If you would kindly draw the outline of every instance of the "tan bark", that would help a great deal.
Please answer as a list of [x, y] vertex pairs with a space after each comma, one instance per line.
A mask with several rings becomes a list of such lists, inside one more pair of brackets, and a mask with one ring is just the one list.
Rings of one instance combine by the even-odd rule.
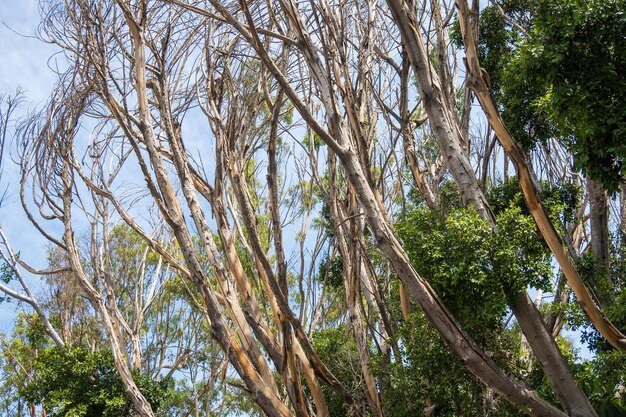
[[[293, 415], [290, 411], [280, 400], [276, 394], [274, 385], [261, 375], [268, 372], [261, 357], [250, 357], [250, 352], [243, 349], [229, 330], [218, 305], [217, 300], [210, 287], [210, 282], [198, 259], [191, 236], [185, 224], [181, 209], [166, 173], [160, 153], [156, 147], [149, 112], [145, 71], [145, 47], [142, 33], [143, 29], [135, 19], [128, 5], [124, 1], [119, 0], [118, 4], [122, 9], [133, 39], [135, 86], [139, 110], [140, 126], [155, 173], [156, 181], [163, 199], [166, 218], [175, 235], [189, 269], [192, 280], [201, 294], [209, 315], [213, 336], [228, 355], [232, 364], [244, 381], [251, 395], [267, 415], [274, 417], [284, 417]], [[179, 149], [173, 153], [175, 165], [183, 186], [183, 193], [196, 223], [196, 227], [200, 230], [206, 243], [210, 235], [205, 227], [193, 184], [193, 180], [186, 163], [183, 151]], [[209, 255], [215, 268], [220, 268], [216, 253], [209, 248]], [[140, 22], [144, 22], [145, 2], [140, 12]], [[178, 145], [176, 141], [169, 141], [171, 146]]]
[[[225, 144], [237, 142], [237, 137], [221, 137], [237, 131], [238, 127], [250, 125], [252, 121], [242, 121], [235, 119], [230, 119], [231, 126], [225, 126], [213, 119], [214, 130], [217, 134], [218, 140], [216, 152], [216, 182], [215, 189], [209, 190], [207, 185], [203, 185], [199, 178], [195, 179], [196, 187], [207, 200], [211, 202], [216, 218], [221, 241], [226, 253], [228, 268], [234, 276], [240, 296], [244, 304], [246, 316], [256, 335], [268, 352], [283, 379], [284, 384], [298, 384], [287, 389], [294, 404], [298, 404], [301, 413], [309, 413], [304, 408], [304, 398], [302, 394], [296, 364], [298, 362], [309, 387], [319, 416], [325, 416], [329, 414], [326, 402], [314, 370], [298, 339], [294, 338], [291, 332], [285, 332], [285, 315], [280, 308], [276, 297], [269, 282], [270, 278], [263, 266], [262, 262], [252, 249], [246, 246], [250, 257], [254, 259], [258, 266], [258, 271], [273, 313], [279, 324], [277, 329], [282, 341], [282, 349], [276, 341], [272, 331], [260, 314], [255, 294], [250, 285], [234, 246], [234, 238], [228, 230], [225, 205], [223, 198], [221, 180], [223, 169], [221, 155], [226, 155], [226, 159], [233, 162], [227, 166], [226, 172], [237, 172], [236, 177], [243, 178], [242, 167], [236, 163], [237, 157], [233, 149], [229, 149]], [[247, 187], [234, 187], [240, 199], [248, 201]], [[248, 229], [249, 235], [258, 236], [258, 229]], [[276, 136], [274, 123], [269, 136]], [[272, 114], [279, 112], [281, 106], [275, 106]], [[234, 212], [235, 222], [239, 228], [237, 221], [238, 214]], [[240, 232], [243, 241], [245, 244], [245, 237]], [[278, 120], [273, 116], [272, 120]], [[273, 177], [278, 176], [274, 172]], [[282, 248], [282, 242], [278, 246]]]
[[[523, 329], [527, 340], [552, 386], [567, 415], [581, 417], [595, 415], [595, 411], [581, 389], [577, 386], [571, 369], [561, 354], [551, 334], [547, 329], [539, 312], [529, 296], [524, 292], [516, 295], [516, 300], [510, 305]], [[550, 349], [541, 349], [542, 346], [550, 346]]]
[[[269, 162], [267, 179], [269, 188], [270, 202], [270, 210], [272, 222], [272, 233], [278, 271], [277, 276], [284, 296], [288, 298], [289, 286], [287, 280], [287, 267], [283, 248], [282, 225], [279, 209], [278, 176], [276, 148], [277, 134], [277, 128], [283, 102], [283, 91], [280, 89], [272, 108], [271, 123], [269, 136], [268, 153]], [[287, 364], [284, 371], [284, 379], [287, 384], [289, 392], [298, 415], [304, 417], [309, 416], [304, 393], [296, 365], [296, 354], [293, 346], [294, 338], [289, 323], [283, 318], [283, 355]], [[329, 415], [329, 412], [325, 401], [320, 402], [320, 398], [317, 394], [315, 398], [318, 412], [321, 416]], [[315, 384], [311, 388], [317, 392], [320, 388]], [[266, 101], [271, 101], [268, 96]]]
[[253, 209], [246, 191], [248, 187], [245, 178], [239, 169], [232, 165], [230, 170], [231, 182], [240, 206], [245, 226], [248, 231], [250, 242], [257, 259], [260, 274], [266, 277], [269, 290], [274, 296], [280, 311], [292, 327], [294, 334], [314, 369], [316, 374], [321, 378], [346, 401], [349, 405], [354, 403], [351, 394], [343, 385], [328, 369], [315, 352], [298, 319], [290, 307], [287, 299], [283, 293], [272, 269], [259, 239], [259, 234], [255, 224], [255, 217]]
[[[545, 326], [541, 316], [527, 294], [518, 294], [511, 306], [525, 335], [554, 390], [568, 415], [595, 415], [595, 412], [582, 390], [576, 385], [572, 372], [567, 363], [560, 353], [552, 335]], [[457, 5], [461, 18], [461, 25], [468, 56], [473, 55], [476, 64], [474, 31], [471, 29], [465, 0], [458, 0]], [[483, 79], [483, 97], [475, 88], [471, 75], [468, 79], [468, 85], [474, 90], [483, 105], [484, 93], [488, 94], [493, 105], [493, 100]], [[491, 126], [499, 137], [500, 132], [493, 124], [489, 113], [487, 113]]]
[[[209, 230], [196, 193], [205, 191], [205, 184], [191, 167], [177, 127], [167, 109], [159, 115], [159, 104], [168, 103], [166, 79], [156, 79], [156, 89], [148, 86], [145, 72], [159, 73], [146, 66], [146, 51], [150, 49], [143, 38], [146, 19], [147, 2], [137, 2], [138, 16], [136, 20], [127, 1], [119, 0], [118, 5], [123, 8], [133, 41], [132, 51], [136, 99], [129, 96], [129, 101], [138, 101], [139, 119], [131, 114], [116, 117], [139, 127], [139, 133], [120, 123], [125, 134], [131, 142], [153, 198], [173, 231], [183, 255], [185, 266], [179, 265], [187, 273], [200, 297], [214, 337], [224, 350], [252, 396], [266, 414], [273, 416], [288, 416], [293, 412], [280, 396], [260, 347], [253, 344], [256, 336], [274, 360], [288, 359], [286, 379], [292, 381], [291, 394], [296, 411], [306, 413], [305, 402], [297, 393], [298, 371], [307, 376], [307, 381], [326, 380], [348, 402], [352, 399], [347, 391], [328, 371], [316, 356], [298, 319], [290, 308], [280, 266], [277, 274], [255, 233], [255, 214], [241, 166], [226, 164], [229, 178], [233, 185], [247, 232], [251, 235], [250, 249], [268, 293], [275, 301], [275, 311], [284, 315], [284, 320], [277, 315], [277, 323], [286, 323], [292, 329], [277, 330], [278, 339], [283, 338], [284, 348], [291, 342], [296, 355], [281, 355], [276, 348], [279, 344], [265, 324], [252, 324], [257, 315], [251, 291], [228, 230], [224, 204], [215, 211], [221, 210], [220, 241], [228, 243], [218, 250], [212, 242], [213, 235]], [[330, 132], [324, 130], [297, 97], [278, 66], [274, 66], [267, 52], [263, 58], [305, 119], [338, 154], [350, 173], [350, 180], [357, 196], [360, 216], [361, 203], [365, 204], [367, 221], [377, 240], [406, 284], [423, 308], [434, 307], [430, 317], [459, 355], [469, 355], [468, 369], [479, 369], [482, 379], [493, 382], [500, 378], [504, 381], [500, 387], [513, 401], [531, 406], [536, 414], [545, 411], [546, 415], [560, 415], [556, 410], [543, 403], [506, 377], [478, 351], [468, 354], [463, 352], [474, 349], [470, 339], [465, 346], [466, 337], [423, 280], [414, 272], [394, 235], [390, 220], [373, 183], [369, 160], [373, 127], [364, 127], [364, 105], [370, 97], [366, 91], [361, 98], [349, 81], [350, 73], [337, 62], [332, 63], [332, 74], [346, 79], [337, 91], [328, 75], [330, 67], [324, 66], [307, 34], [295, 2], [281, 2], [294, 25], [289, 35], [278, 39], [304, 49], [320, 87]], [[267, 44], [258, 38], [249, 12], [247, 26], [238, 26], [233, 16], [221, 17], [240, 29], [246, 39], [262, 50]], [[187, 222], [192, 222], [199, 234], [213, 271], [207, 272]], [[176, 183], [169, 180], [168, 162], [169, 158], [182, 188], [182, 197], [173, 192]], [[125, 101], [118, 109], [111, 102], [112, 113], [129, 110]], [[342, 100], [350, 107], [347, 115], [336, 100]], [[228, 319], [232, 320], [240, 329], [231, 331]], [[184, 198], [186, 208], [182, 210], [178, 198]], [[160, 130], [158, 140], [153, 129], [153, 124]], [[376, 392], [375, 384], [369, 383], [371, 394]], [[291, 331], [294, 337], [287, 339], [283, 336]], [[358, 276], [353, 287], [358, 294]], [[162, 101], [158, 97], [158, 87], [164, 96]], [[225, 264], [221, 259], [222, 249], [226, 257]], [[209, 196], [211, 204], [219, 199]], [[220, 293], [213, 289], [217, 281]], [[273, 222], [278, 223], [280, 217], [276, 215]], [[149, 160], [141, 160], [147, 152]], [[152, 90], [153, 97], [149, 97], [148, 89]], [[298, 42], [291, 39], [294, 32]], [[374, 126], [376, 118], [369, 120]]]
[[[259, 371], [268, 387], [271, 387], [278, 394], [276, 385], [268, 363], [258, 347], [253, 335], [253, 331], [238, 301], [235, 280], [232, 276], [231, 272], [220, 259], [220, 255], [196, 196], [194, 176], [190, 169], [179, 132], [174, 126], [171, 114], [170, 105], [171, 101], [167, 93], [168, 87], [166, 82], [162, 80], [162, 86], [153, 85], [152, 88], [159, 103], [162, 122], [165, 128], [172, 152], [173, 161], [179, 172], [188, 206], [191, 210], [191, 215], [200, 233], [200, 237], [206, 253], [209, 257], [214, 268], [215, 277], [231, 317], [237, 325], [237, 332], [245, 349], [251, 352], [250, 358]], [[233, 242], [225, 242], [226, 246]]]
[[438, 198], [433, 192], [421, 170], [420, 169], [414, 143], [413, 130], [427, 121], [426, 115], [411, 123], [408, 102], [409, 67], [409, 63], [404, 56], [401, 72], [400, 114], [401, 118], [401, 132], [405, 155], [414, 180], [428, 207], [434, 209], [439, 206]]

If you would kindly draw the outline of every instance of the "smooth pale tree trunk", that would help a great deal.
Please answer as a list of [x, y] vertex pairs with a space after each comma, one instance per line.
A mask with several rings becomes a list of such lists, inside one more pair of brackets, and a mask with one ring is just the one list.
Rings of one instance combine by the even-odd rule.
[[[556, 338], [559, 335], [564, 324], [564, 315], [562, 311], [556, 312], [550, 310], [546, 317], [546, 325], [547, 329], [551, 332], [552, 336]], [[553, 303], [558, 306], [562, 306], [568, 303], [570, 298], [570, 288], [563, 288], [562, 289], [563, 285], [556, 285], [558, 286]]]
[[599, 305], [604, 309], [612, 303], [610, 289], [605, 287], [610, 284], [610, 265], [609, 234], [609, 199], [607, 194], [602, 185], [588, 178], [587, 183], [587, 189], [589, 197], [590, 209], [591, 237], [591, 248], [594, 257], [603, 270], [606, 282], [598, 282], [591, 276], [591, 284], [596, 288], [595, 293], [596, 299]]
[[[521, 327], [528, 342], [561, 403], [567, 415], [574, 417], [594, 416], [595, 412], [589, 401], [582, 391], [576, 384], [572, 371], [567, 362], [562, 355], [551, 333], [547, 328], [540, 313], [528, 295], [524, 292], [516, 295], [511, 307]], [[546, 346], [550, 346], [550, 349], [541, 349]]]
[[440, 150], [446, 159], [447, 165], [455, 181], [459, 186], [460, 193], [464, 202], [475, 207], [480, 215], [493, 226], [496, 222], [493, 214], [476, 178], [474, 171], [467, 157], [460, 157], [466, 155], [466, 151], [462, 145], [465, 141], [461, 134], [461, 130], [456, 118], [455, 109], [451, 107], [445, 91], [448, 86], [442, 85], [441, 79], [437, 75], [438, 71], [431, 65], [427, 49], [418, 30], [418, 26], [413, 15], [403, 0], [388, 0], [388, 4], [392, 13], [394, 20], [400, 31], [404, 48], [409, 57], [420, 92], [420, 97], [427, 115], [431, 130]]

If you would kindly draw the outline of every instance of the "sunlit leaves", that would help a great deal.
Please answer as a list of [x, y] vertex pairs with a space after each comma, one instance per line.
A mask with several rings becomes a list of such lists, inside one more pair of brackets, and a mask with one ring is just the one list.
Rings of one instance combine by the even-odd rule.
[[[37, 377], [28, 383], [21, 393], [26, 400], [35, 404], [45, 403], [49, 415], [55, 417], [79, 417], [83, 416], [98, 417], [121, 417], [134, 415], [133, 407], [124, 390], [121, 378], [115, 369], [110, 351], [105, 350], [93, 353], [78, 347], [55, 348], [42, 352], [34, 361], [38, 373]], [[147, 377], [136, 374], [135, 379], [144, 394], [155, 410], [159, 409], [171, 387], [166, 381], [154, 381]]]

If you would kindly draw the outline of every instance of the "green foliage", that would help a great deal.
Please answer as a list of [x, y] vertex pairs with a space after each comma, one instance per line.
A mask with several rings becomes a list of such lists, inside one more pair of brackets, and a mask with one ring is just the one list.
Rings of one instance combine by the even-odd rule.
[[[27, 402], [38, 404], [44, 403], [50, 416], [55, 417], [65, 416], [70, 417], [88, 416], [117, 417], [134, 415], [132, 404], [125, 394], [121, 378], [115, 369], [110, 351], [103, 351], [92, 353], [80, 347], [69, 347], [59, 348], [55, 347], [46, 350], [34, 359], [34, 365], [38, 370], [38, 376], [27, 384], [20, 393]], [[154, 409], [158, 411], [160, 407], [166, 400], [168, 392], [171, 388], [170, 383], [166, 381], [155, 381], [146, 376], [134, 374], [135, 381]]]
[[559, 136], [560, 132], [545, 110], [537, 106], [539, 98], [545, 91], [544, 86], [535, 77], [536, 70], [529, 68], [528, 62], [519, 58], [520, 54], [518, 50], [511, 59], [507, 60], [510, 64], [502, 72], [501, 91], [497, 95], [502, 108], [502, 118], [515, 139], [526, 149], [532, 149], [538, 141], [544, 141], [549, 138]]
[[[318, 149], [322, 146], [324, 145], [324, 141], [322, 139], [317, 133], [313, 133], [313, 145], [314, 149]], [[308, 135], [304, 135], [303, 140], [302, 138], [303, 144], [307, 149], [309, 147], [311, 143], [311, 139]]]
[[446, 210], [459, 209], [464, 207], [465, 205], [462, 200], [456, 184], [453, 180], [447, 180], [442, 182], [439, 189], [441, 201], [441, 206]]
[[613, 287], [609, 279], [609, 276], [602, 262], [595, 257], [592, 253], [586, 252], [576, 262], [577, 269], [581, 277], [589, 287], [593, 289], [594, 294], [598, 300], [608, 301], [612, 296]]
[[534, 31], [522, 49], [518, 58], [545, 89], [544, 93], [537, 101], [536, 106], [545, 111], [562, 131], [562, 135], [575, 154], [578, 167], [582, 169], [592, 178], [602, 183], [610, 190], [615, 190], [625, 173], [622, 167], [626, 157], [626, 113], [623, 108], [626, 98], [626, 43], [623, 36], [626, 31], [626, 2], [622, 0], [593, 0], [584, 2], [569, 0], [551, 0], [540, 2], [534, 22]]
[[[351, 391], [357, 400], [356, 406], [363, 407], [367, 407], [367, 402], [362, 389], [359, 370], [360, 368], [358, 354], [355, 343], [352, 337], [347, 334], [344, 324], [338, 326], [321, 330], [315, 331], [312, 336], [312, 342], [316, 352], [332, 373]], [[334, 391], [324, 384], [322, 388], [327, 401], [331, 417], [346, 417], [350, 415], [350, 411], [347, 405]]]
[[3, 338], [0, 359], [1, 372], [0, 377], [0, 415], [15, 416], [23, 416], [27, 415], [25, 404], [27, 404], [19, 394], [29, 381], [38, 378], [38, 371], [33, 361], [41, 352], [49, 348], [50, 342], [40, 318], [35, 314], [18, 313], [15, 327], [10, 338]]
[[7, 284], [12, 280], [14, 279], [15, 274], [12, 268], [5, 262], [3, 262], [0, 266], [0, 281], [5, 284]]
[[[504, 107], [503, 117], [514, 135], [527, 146], [532, 146], [535, 141], [558, 135], [575, 155], [576, 166], [611, 191], [616, 191], [625, 173], [623, 167], [626, 156], [626, 113], [622, 110], [626, 98], [626, 43], [623, 35], [626, 31], [626, 2], [622, 0], [593, 0], [584, 2], [573, 0], [547, 0], [537, 3], [536, 8], [527, 8], [527, 14], [532, 18], [526, 37], [512, 55], [510, 51], [490, 50], [483, 60], [487, 63], [496, 60], [509, 63], [503, 70], [502, 65], [491, 71], [499, 78], [502, 73], [500, 100]], [[485, 39], [502, 36], [501, 24], [484, 25], [490, 33]]]
[[[591, 287], [596, 298], [602, 301], [605, 314], [618, 329], [626, 330], [626, 261], [624, 257], [623, 248], [619, 249], [612, 246], [610, 268], [608, 273], [600, 262], [591, 254], [585, 254], [577, 260], [577, 267], [583, 280]], [[586, 317], [582, 314], [577, 321], [573, 321], [575, 327], [581, 327], [583, 331], [583, 340], [587, 342], [590, 349], [597, 351], [609, 351], [613, 349], [604, 338], [600, 336], [594, 328], [590, 326]], [[569, 308], [576, 311], [575, 304]]]
[[[515, 47], [523, 37], [520, 31], [503, 18], [495, 5], [489, 5], [480, 11], [479, 34], [477, 52], [481, 65], [490, 76], [492, 89], [497, 99], [501, 98], [502, 85], [504, 81], [506, 64], [512, 57]], [[533, 2], [528, 0], [503, 0], [498, 2], [500, 7], [509, 15], [514, 15], [518, 18], [525, 15], [532, 7]], [[461, 35], [459, 21], [455, 20], [451, 31], [452, 39], [459, 48], [463, 48], [463, 41]]]
[[490, 228], [473, 209], [452, 209], [447, 216], [430, 210], [418, 209], [404, 222], [398, 224], [397, 228], [417, 272], [426, 277], [451, 311], [471, 334], [482, 328], [495, 328], [506, 311], [506, 294], [514, 293], [530, 286], [543, 288], [548, 284], [551, 272], [547, 249], [536, 234], [534, 223], [529, 216], [523, 215], [519, 207], [512, 206], [497, 215], [498, 234], [493, 234]]
[[[484, 386], [467, 372], [456, 356], [449, 350], [438, 334], [427, 321], [421, 312], [415, 311], [401, 324], [396, 336], [403, 341], [400, 345], [402, 357], [390, 364], [390, 369], [386, 368], [379, 356], [375, 369], [378, 373], [387, 372], [389, 380], [382, 399], [386, 415], [397, 417], [406, 417], [422, 415], [425, 407], [432, 404], [435, 408], [434, 415], [447, 417], [485, 415], [508, 417], [523, 415], [498, 398], [494, 398], [493, 404], [489, 405], [485, 403], [486, 392]], [[486, 342], [490, 354], [495, 353], [494, 359], [510, 373], [516, 362], [502, 353], [516, 351], [515, 339], [509, 331], [493, 331]]]
[[[626, 43], [623, 35], [626, 31], [626, 0], [546, 0], [539, 2], [524, 0], [499, 0], [498, 5], [510, 19], [519, 23], [524, 32], [502, 17], [495, 5], [485, 6], [480, 15], [478, 54], [481, 64], [490, 76], [493, 93], [501, 107], [503, 119], [515, 138], [528, 149], [538, 142], [553, 137], [558, 137], [574, 153], [576, 166], [611, 191], [616, 191], [625, 173], [624, 164], [626, 157], [626, 112], [622, 111], [626, 98]], [[458, 22], [452, 30], [452, 37], [460, 47], [462, 43]]]
[[595, 409], [598, 413], [598, 417], [626, 417], [626, 408], [612, 404], [601, 404]]
[[[463, 209], [454, 209], [446, 218], [436, 212], [424, 209], [418, 209], [404, 222], [396, 226], [415, 268], [421, 275], [425, 276], [453, 313], [465, 326], [470, 325], [468, 331], [472, 332], [471, 327], [484, 325], [488, 327], [494, 326], [505, 312], [506, 304], [499, 282], [490, 278], [488, 241], [492, 232], [489, 227], [474, 211]], [[475, 319], [475, 326], [466, 322]]]
[[314, 221], [314, 224], [316, 228], [323, 230], [328, 238], [332, 240], [335, 238], [335, 233], [334, 229], [335, 227], [334, 222], [331, 215], [330, 208], [323, 200], [320, 210], [319, 215]]
[[[610, 299], [610, 304], [607, 308], [606, 314], [613, 323], [622, 331], [626, 331], [626, 246], [622, 245], [621, 247], [612, 247], [612, 254], [610, 266], [610, 272], [607, 278], [608, 283], [606, 284], [609, 288], [608, 292], [611, 293], [606, 297]], [[610, 349], [607, 345], [607, 349]]]
[[286, 205], [293, 208], [298, 214], [302, 214], [315, 207], [320, 200], [318, 193], [317, 194], [315, 185], [310, 182], [303, 180], [290, 187], [287, 191], [286, 196]]
[[[583, 341], [594, 354], [593, 358], [573, 366], [577, 379], [600, 416], [626, 416], [626, 400], [623, 395], [623, 388], [626, 383], [626, 354], [616, 350], [605, 341], [589, 323], [588, 319], [575, 299], [564, 307], [565, 319], [570, 327], [581, 332]], [[621, 251], [613, 246], [610, 273], [590, 254], [583, 255], [577, 262], [577, 267], [582, 277], [594, 290], [594, 294], [605, 301], [604, 314], [620, 329], [626, 329], [626, 268]]]
[[549, 291], [552, 274], [552, 267], [550, 261], [550, 251], [541, 238], [537, 235], [533, 219], [529, 216], [523, 215], [520, 208], [512, 207], [497, 216], [497, 221], [499, 233], [495, 234], [489, 244], [492, 253], [490, 258], [493, 266], [493, 272], [502, 284], [507, 294], [525, 291], [528, 286]]
[[[575, 183], [564, 183], [552, 186], [546, 181], [540, 181], [539, 196], [544, 206], [548, 210], [548, 214], [556, 225], [567, 224], [575, 221], [577, 211], [581, 202], [582, 190]], [[497, 215], [513, 205], [521, 209], [523, 215], [530, 215], [530, 212], [523, 197], [519, 183], [516, 177], [511, 177], [506, 181], [502, 182], [488, 188], [486, 195], [493, 212]]]
[[626, 416], [626, 399], [620, 392], [626, 382], [626, 354], [612, 349], [604, 352], [599, 352], [594, 359], [574, 366], [574, 369], [579, 383], [587, 395], [593, 405], [601, 416]]
[[340, 256], [331, 257], [327, 256], [320, 261], [319, 267], [318, 276], [321, 283], [332, 288], [339, 288], [343, 289], [343, 262]]
[[[472, 209], [463, 208], [455, 187], [445, 183], [442, 189], [442, 211], [433, 211], [419, 205], [395, 226], [417, 272], [426, 278], [450, 311], [467, 331], [507, 372], [520, 378], [527, 376], [527, 365], [521, 354], [518, 329], [504, 329], [502, 322], [507, 310], [508, 297], [530, 287], [548, 289], [552, 275], [549, 250], [537, 233], [534, 222], [526, 210], [516, 180], [512, 180], [490, 190], [490, 198], [494, 205], [498, 233], [494, 233], [489, 225]], [[483, 387], [470, 376], [427, 322], [421, 312], [414, 312], [406, 321], [401, 323], [397, 334], [403, 357], [387, 365], [380, 355], [377, 359], [377, 372], [386, 372], [389, 376], [388, 388], [385, 392], [385, 407], [390, 416], [407, 416], [422, 413], [425, 406], [432, 403], [436, 408], [437, 415], [448, 416], [484, 414], [510, 416], [519, 414], [498, 399], [491, 405], [485, 404]], [[562, 218], [570, 217], [571, 206], [577, 201], [577, 190], [567, 186], [554, 189], [543, 187], [549, 211]], [[529, 381], [547, 400], [554, 396], [550, 386], [543, 379], [543, 375], [539, 370], [534, 379]]]
[[[15, 278], [15, 274], [12, 268], [5, 262], [0, 263], [0, 282], [7, 284]], [[11, 302], [12, 298], [1, 293], [0, 298], [0, 304], [4, 302]]]

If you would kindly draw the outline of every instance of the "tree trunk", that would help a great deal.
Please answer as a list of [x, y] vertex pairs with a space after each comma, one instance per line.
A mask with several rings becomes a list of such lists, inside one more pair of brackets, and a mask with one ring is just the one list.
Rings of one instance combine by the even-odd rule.
[[[608, 196], [602, 185], [588, 178], [587, 183], [587, 189], [589, 197], [590, 207], [591, 239], [591, 247], [594, 257], [601, 266], [604, 273], [604, 278], [610, 282], [610, 265], [609, 234], [609, 201]], [[591, 283], [595, 288], [595, 294], [599, 305], [604, 309], [611, 304], [611, 295], [607, 288], [602, 288], [608, 283], [596, 282], [592, 279]]]
[[[540, 313], [526, 292], [515, 294], [511, 307], [526, 338], [562, 405], [566, 414], [572, 417], [582, 417], [597, 415], [583, 391], [576, 383], [571, 369], [562, 355], [551, 334], [546, 327]], [[549, 345], [549, 349], [544, 348]]]
[[446, 159], [447, 165], [459, 188], [464, 202], [475, 207], [481, 216], [488, 221], [490, 225], [495, 225], [495, 219], [486, 200], [467, 157], [458, 157], [466, 154], [463, 144], [467, 141], [461, 135], [461, 130], [455, 113], [456, 109], [450, 107], [445, 90], [448, 86], [443, 86], [438, 76], [438, 72], [432, 65], [425, 45], [420, 34], [417, 30], [418, 26], [414, 15], [403, 0], [389, 0], [387, 1], [402, 38], [402, 42], [411, 62], [420, 92], [420, 96], [427, 114], [432, 133], [438, 144], [440, 150]]
[[463, 330], [447, 310], [428, 283], [415, 271], [395, 235], [387, 215], [383, 210], [375, 191], [371, 189], [362, 171], [357, 156], [344, 156], [342, 161], [377, 244], [389, 260], [397, 275], [407, 287], [420, 305], [427, 319], [441, 335], [445, 342], [459, 358], [468, 371], [516, 406], [527, 409], [534, 416], [565, 416], [565, 414], [538, 397], [522, 384], [508, 377], [476, 344]]

